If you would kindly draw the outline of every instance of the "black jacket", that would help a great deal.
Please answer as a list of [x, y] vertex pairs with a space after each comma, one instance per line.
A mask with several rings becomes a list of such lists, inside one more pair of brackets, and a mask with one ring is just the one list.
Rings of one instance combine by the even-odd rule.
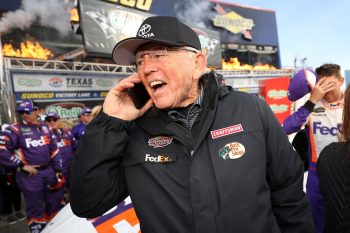
[[133, 123], [110, 117], [102, 113], [88, 125], [87, 129], [71, 165], [71, 206], [76, 215], [84, 217], [97, 217], [130, 195], [140, 223], [142, 233], [244, 233], [313, 232], [313, 226], [308, 202], [302, 189], [303, 177], [303, 167], [299, 158], [293, 149], [279, 123], [268, 106], [261, 100], [249, 94], [233, 91], [228, 87], [218, 87], [216, 79], [211, 77], [214, 73], [203, 75], [202, 81], [205, 89], [203, 108], [192, 129], [192, 133], [182, 126], [171, 121], [166, 113], [153, 108]]
[[324, 233], [341, 233], [350, 232], [350, 142], [345, 142], [339, 143], [331, 143], [322, 150], [317, 161], [317, 172], [319, 179], [320, 188], [325, 205], [326, 219]]

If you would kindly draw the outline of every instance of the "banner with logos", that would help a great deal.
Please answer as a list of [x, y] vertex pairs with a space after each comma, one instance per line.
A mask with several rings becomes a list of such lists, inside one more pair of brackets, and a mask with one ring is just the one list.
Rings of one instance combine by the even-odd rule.
[[140, 12], [145, 12], [156, 15], [162, 15], [175, 16], [185, 23], [199, 25], [207, 29], [216, 31], [220, 33], [221, 41], [223, 43], [250, 44], [261, 45], [279, 46], [276, 19], [276, 14], [274, 10], [260, 8], [252, 6], [247, 6], [215, 0], [131, 0], [120, 1], [110, 0], [103, 0], [106, 2], [121, 6]]
[[272, 78], [263, 80], [259, 80], [259, 94], [261, 98], [263, 98], [270, 107], [281, 124], [282, 124], [287, 117], [291, 114], [291, 103], [288, 98], [288, 89], [290, 81], [290, 77], [279, 77], [277, 78]]
[[98, 56], [111, 58], [112, 51], [114, 47], [119, 41], [136, 35], [137, 31], [143, 20], [152, 15], [152, 14], [117, 5], [95, 0], [79, 0], [79, 6], [80, 24], [82, 31], [85, 50], [89, 56]]
[[[100, 56], [110, 58], [114, 47], [119, 41], [136, 35], [138, 29], [143, 21], [148, 17], [158, 15], [143, 11], [149, 2], [153, 6], [152, 1], [121, 1], [117, 4], [114, 4], [107, 2], [92, 0], [80, 0], [79, 3], [80, 25], [82, 30], [84, 45], [88, 56]], [[204, 53], [207, 57], [209, 67], [216, 68], [221, 68], [221, 53], [220, 34], [214, 30], [210, 30], [202, 25], [193, 24], [193, 22], [186, 23], [195, 30], [199, 36]], [[170, 2], [168, 7], [173, 7]]]
[[101, 105], [109, 90], [114, 86], [122, 79], [131, 74], [116, 73], [100, 74], [89, 73], [83, 74], [78, 73], [74, 74], [49, 72], [43, 73], [39, 73], [30, 71], [26, 72], [18, 71], [12, 71], [10, 75], [15, 98], [17, 103], [18, 103], [24, 100], [32, 100], [38, 105], [42, 114], [49, 112], [56, 112], [62, 119], [76, 121], [81, 110], [86, 107], [92, 108], [97, 105]]
[[101, 75], [102, 76], [94, 75], [80, 75], [68, 74], [70, 75], [62, 74], [54, 74], [20, 73], [14, 73], [12, 76], [13, 83], [13, 87], [15, 92], [39, 92], [45, 90], [45, 92], [51, 91], [55, 92], [64, 91], [62, 92], [77, 91], [104, 91], [110, 89], [118, 83], [120, 79], [116, 78], [112, 78], [107, 76]]

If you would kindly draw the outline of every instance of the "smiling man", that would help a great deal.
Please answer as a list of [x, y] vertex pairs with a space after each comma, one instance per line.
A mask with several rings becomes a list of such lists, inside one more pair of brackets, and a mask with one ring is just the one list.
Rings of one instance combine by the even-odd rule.
[[[87, 127], [78, 149], [72, 161], [71, 167], [71, 204], [73, 212], [79, 216], [92, 218], [101, 215], [130, 195], [143, 233], [196, 233], [235, 232], [248, 233], [313, 232], [313, 228], [309, 205], [302, 190], [303, 167], [281, 127], [269, 107], [261, 100], [249, 94], [233, 91], [231, 87], [223, 86], [218, 83], [219, 75], [214, 72], [205, 73], [206, 59], [202, 53], [199, 38], [193, 30], [173, 17], [156, 16], [148, 18], [141, 24], [136, 37], [125, 39], [116, 45], [113, 52], [114, 61], [121, 65], [135, 65], [137, 73], [119, 82], [107, 95], [101, 112]], [[138, 99], [140, 92], [133, 88], [139, 84], [143, 85], [150, 99]], [[133, 101], [146, 103], [137, 108]]]

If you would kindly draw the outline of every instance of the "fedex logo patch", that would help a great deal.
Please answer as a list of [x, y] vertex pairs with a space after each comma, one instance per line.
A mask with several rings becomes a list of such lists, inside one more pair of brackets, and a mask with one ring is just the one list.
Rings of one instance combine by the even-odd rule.
[[26, 146], [27, 148], [34, 147], [39, 147], [50, 144], [50, 138], [46, 136], [41, 136], [39, 140], [34, 140], [30, 138], [26, 138], [25, 140]]
[[334, 127], [322, 126], [321, 122], [313, 122], [313, 134], [317, 134], [318, 132], [322, 135], [330, 135], [335, 136], [337, 135], [337, 131], [340, 125], [342, 124], [338, 124], [337, 127]]
[[238, 125], [235, 125], [220, 129], [212, 131], [211, 132], [212, 139], [214, 139], [225, 136], [237, 133], [243, 131], [243, 128], [241, 124], [236, 124]]
[[146, 162], [161, 163], [173, 162], [172, 161], [172, 160], [169, 156], [165, 155], [151, 156], [150, 154], [146, 154], [145, 159]]

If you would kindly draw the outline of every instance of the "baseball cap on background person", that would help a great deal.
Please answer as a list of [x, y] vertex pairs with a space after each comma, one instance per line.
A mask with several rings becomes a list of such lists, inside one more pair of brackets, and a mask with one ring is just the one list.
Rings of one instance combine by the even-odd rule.
[[33, 112], [34, 111], [39, 109], [37, 105], [31, 100], [26, 100], [22, 101], [22, 102], [18, 104], [17, 111]]
[[86, 115], [90, 115], [92, 111], [91, 108], [87, 107], [86, 107], [83, 109], [82, 110], [79, 114], [79, 116]]
[[54, 112], [50, 112], [49, 114], [48, 112], [45, 118], [45, 120], [48, 120], [49, 118], [58, 119], [61, 117], [56, 113]]
[[311, 91], [315, 85], [318, 79], [317, 75], [313, 70], [309, 69], [301, 69], [293, 75], [288, 88], [289, 93], [288, 94], [288, 99], [291, 101], [295, 101], [301, 98]]
[[112, 57], [115, 63], [121, 65], [130, 65], [135, 64], [135, 55], [138, 48], [143, 45], [152, 42], [162, 44], [168, 46], [175, 47], [179, 47], [186, 46], [191, 47], [201, 52], [201, 46], [199, 38], [196, 32], [188, 26], [179, 21], [176, 17], [162, 16], [153, 16], [145, 19], [139, 28], [136, 36], [125, 39], [117, 43], [112, 52]]

